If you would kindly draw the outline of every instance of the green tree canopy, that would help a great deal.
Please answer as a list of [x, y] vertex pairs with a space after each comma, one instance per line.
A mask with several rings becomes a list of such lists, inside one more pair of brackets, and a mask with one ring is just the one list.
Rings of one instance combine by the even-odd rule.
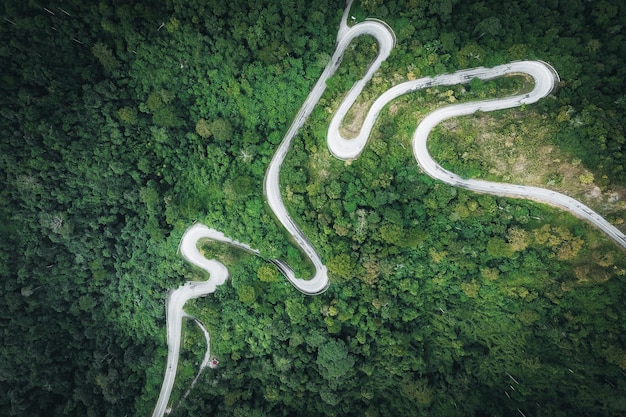
[[316, 363], [321, 374], [325, 379], [333, 380], [345, 376], [352, 368], [355, 362], [354, 358], [349, 352], [348, 348], [343, 340], [337, 340], [331, 339], [331, 340], [319, 347]]
[[231, 122], [228, 119], [219, 118], [212, 122], [210, 126], [210, 130], [213, 134], [215, 140], [221, 143], [226, 142], [232, 140], [233, 130]]

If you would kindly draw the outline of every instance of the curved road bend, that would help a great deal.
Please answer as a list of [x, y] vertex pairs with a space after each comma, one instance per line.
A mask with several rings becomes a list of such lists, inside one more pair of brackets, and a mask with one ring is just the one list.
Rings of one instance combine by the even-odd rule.
[[401, 95], [432, 86], [463, 84], [474, 78], [485, 80], [505, 75], [520, 73], [530, 75], [534, 80], [534, 88], [530, 93], [498, 99], [471, 102], [443, 107], [427, 115], [417, 127], [412, 139], [414, 156], [425, 173], [448, 184], [477, 192], [517, 198], [526, 198], [545, 203], [567, 210], [576, 216], [589, 222], [602, 231], [622, 247], [626, 248], [626, 236], [601, 216], [582, 203], [566, 195], [553, 191], [536, 187], [490, 182], [463, 178], [441, 167], [430, 155], [427, 148], [427, 140], [430, 133], [435, 126], [444, 120], [454, 117], [472, 114], [478, 111], [486, 112], [510, 108], [533, 103], [550, 94], [559, 81], [557, 72], [548, 64], [542, 61], [520, 61], [489, 68], [481, 67], [433, 77], [427, 77], [397, 85], [383, 93], [373, 104], [366, 117], [358, 136], [353, 139], [347, 139], [341, 136], [338, 127], [361, 91], [352, 89], [341, 104], [330, 125], [327, 140], [330, 152], [339, 159], [356, 159], [364, 149], [374, 124], [381, 110], [392, 100]]
[[[223, 284], [229, 276], [226, 267], [221, 263], [215, 260], [208, 260], [201, 254], [197, 247], [198, 241], [205, 238], [227, 243], [258, 255], [259, 252], [244, 244], [226, 237], [223, 233], [210, 228], [198, 223], [187, 229], [182, 238], [179, 249], [183, 257], [191, 263], [205, 270], [211, 275], [207, 281], [189, 281], [177, 289], [169, 292], [166, 303], [166, 318], [168, 353], [166, 369], [159, 397], [152, 415], [154, 417], [162, 417], [166, 412], [175, 377], [180, 353], [182, 317], [190, 317], [184, 310], [184, 305], [188, 300], [200, 297], [215, 292], [218, 286]], [[209, 356], [208, 345], [207, 350], [204, 363]]]
[[[542, 97], [532, 96], [537, 89], [541, 93], [541, 84], [539, 81], [530, 96], [519, 96], [483, 102], [468, 103], [442, 108], [427, 115], [415, 131], [413, 137], [413, 148], [414, 154], [419, 164], [429, 175], [446, 183], [477, 192], [520, 198], [526, 198], [558, 207], [568, 211], [577, 217], [587, 221], [599, 229], [623, 248], [626, 248], [626, 235], [589, 207], [573, 198], [555, 191], [536, 187], [510, 184], [489, 182], [481, 180], [465, 179], [443, 168], [435, 162], [427, 150], [427, 138], [433, 128], [442, 121], [448, 118], [471, 114], [477, 111], [490, 111], [509, 108], [536, 101]], [[534, 73], [529, 73], [534, 77]]]
[[515, 96], [500, 100], [481, 101], [463, 104], [457, 106], [466, 106], [467, 115], [479, 110], [488, 111], [486, 104], [497, 103], [492, 110], [513, 107], [533, 103], [550, 93], [559, 80], [558, 76], [552, 67], [542, 61], [519, 61], [491, 68], [480, 67], [432, 77], [426, 77], [396, 85], [385, 92], [373, 103], [365, 119], [358, 135], [350, 140], [340, 135], [340, 126], [344, 118], [360, 94], [364, 84], [359, 83], [359, 88], [353, 88], [346, 96], [333, 116], [328, 130], [327, 141], [330, 152], [339, 159], [354, 159], [358, 157], [364, 148], [380, 112], [389, 102], [402, 95], [435, 86], [466, 84], [474, 78], [486, 80], [509, 74], [520, 73], [531, 75], [536, 82], [533, 91], [526, 95]]
[[378, 69], [383, 61], [388, 57], [391, 50], [395, 45], [395, 38], [393, 33], [387, 25], [375, 20], [367, 20], [349, 28], [346, 22], [352, 1], [350, 0], [344, 12], [336, 43], [336, 49], [328, 64], [299, 111], [269, 164], [264, 181], [264, 192], [269, 206], [284, 227], [295, 240], [297, 244], [314, 265], [315, 273], [311, 279], [307, 280], [295, 277], [293, 270], [284, 261], [276, 260], [272, 261], [298, 290], [307, 295], [314, 295], [322, 293], [328, 288], [329, 282], [326, 266], [322, 262], [317, 252], [290, 216], [283, 202], [280, 190], [280, 169], [289, 149], [291, 142], [318, 102], [326, 87], [326, 82], [335, 72], [340, 64], [346, 49], [354, 38], [363, 35], [371, 35], [377, 40], [379, 47], [377, 56], [370, 65], [364, 77], [354, 85], [351, 91], [360, 90]]

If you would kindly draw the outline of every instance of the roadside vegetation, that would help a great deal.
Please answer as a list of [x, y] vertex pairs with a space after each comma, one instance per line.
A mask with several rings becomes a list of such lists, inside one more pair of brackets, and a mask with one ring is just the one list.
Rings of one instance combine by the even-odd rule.
[[607, 174], [597, 178], [593, 172], [569, 151], [556, 145], [552, 138], [558, 137], [560, 128], [563, 123], [556, 123], [545, 115], [526, 109], [527, 110], [483, 114], [448, 121], [434, 131], [431, 136], [429, 144], [431, 153], [443, 166], [468, 178], [480, 178], [488, 180], [536, 186], [555, 190], [578, 199], [608, 219], [619, 228], [623, 227], [626, 211], [624, 187], [610, 182]]
[[[345, 163], [328, 154], [325, 135], [333, 112], [375, 53], [370, 38], [358, 39], [288, 154], [281, 176], [285, 204], [330, 269], [332, 285], [322, 296], [306, 297], [293, 288], [266, 259], [283, 258], [306, 274], [307, 264], [289, 242], [262, 200], [263, 173], [286, 129], [331, 56], [344, 1], [218, 1], [170, 0], [151, 5], [122, 0], [46, 3], [9, 0], [0, 4], [0, 126], [0, 263], [1, 295], [0, 404], [8, 415], [147, 416], [155, 405], [166, 363], [165, 300], [168, 290], [206, 275], [183, 262], [176, 249], [185, 228], [198, 220], [260, 250], [263, 258], [211, 243], [201, 249], [228, 265], [232, 280], [205, 299], [193, 300], [186, 309], [208, 327], [219, 368], [208, 369], [174, 416], [368, 416], [571, 415], [617, 416], [626, 414], [626, 336], [623, 331], [626, 265], [623, 251], [592, 227], [561, 211], [531, 202], [476, 194], [443, 185], [422, 174], [411, 153], [410, 136], [425, 112], [445, 104], [509, 94], [529, 87], [521, 77], [427, 90], [396, 99], [383, 113], [361, 158]], [[625, 217], [621, 191], [626, 184], [624, 144], [626, 43], [620, 22], [626, 21], [626, 9], [619, 1], [362, 1], [353, 6], [354, 23], [370, 16], [386, 20], [397, 33], [398, 44], [346, 121], [345, 132], [357, 130], [369, 102], [390, 86], [409, 79], [478, 66], [491, 66], [519, 59], [544, 59], [557, 69], [563, 81], [554, 95], [526, 108], [448, 120], [434, 132], [429, 145], [441, 165], [468, 176], [562, 188], [619, 224]], [[205, 353], [202, 333], [188, 324], [173, 399], [183, 395]]]

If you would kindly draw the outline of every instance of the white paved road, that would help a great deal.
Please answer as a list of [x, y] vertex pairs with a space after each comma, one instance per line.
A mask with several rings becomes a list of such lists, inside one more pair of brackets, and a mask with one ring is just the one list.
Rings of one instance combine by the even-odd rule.
[[[211, 275], [207, 281], [189, 281], [177, 289], [169, 292], [166, 304], [166, 318], [168, 353], [166, 369], [159, 397], [152, 415], [154, 417], [161, 417], [168, 411], [167, 407], [176, 374], [180, 351], [183, 317], [188, 316], [184, 309], [184, 305], [188, 300], [206, 295], [215, 292], [218, 286], [223, 284], [229, 276], [226, 267], [218, 261], [206, 259], [197, 248], [198, 241], [202, 239], [209, 239], [227, 243], [258, 255], [257, 251], [246, 245], [228, 238], [221, 232], [211, 229], [204, 225], [197, 223], [190, 227], [183, 235], [179, 249], [183, 257], [191, 263], [207, 271]], [[205, 361], [209, 354], [208, 345]]]
[[[305, 294], [314, 295], [325, 291], [329, 284], [327, 269], [315, 249], [289, 215], [281, 197], [279, 172], [292, 141], [323, 94], [328, 80], [340, 65], [345, 50], [356, 36], [371, 35], [377, 40], [379, 47], [377, 56], [368, 68], [365, 76], [351, 88], [331, 121], [328, 133], [328, 147], [333, 155], [341, 159], [355, 159], [363, 151], [379, 113], [385, 105], [398, 96], [431, 86], [467, 83], [473, 78], [488, 79], [514, 73], [528, 74], [534, 78], [534, 89], [528, 94], [498, 99], [473, 102], [444, 107], [427, 115], [418, 126], [413, 136], [413, 151], [419, 165], [430, 176], [452, 185], [477, 192], [531, 199], [563, 208], [593, 224], [626, 249], [626, 236], [587, 206], [563, 194], [540, 188], [465, 179], [443, 168], [432, 159], [427, 149], [427, 138], [432, 129], [443, 120], [480, 111], [486, 112], [534, 103], [549, 94], [558, 82], [558, 73], [548, 64], [541, 61], [521, 61], [490, 68], [478, 68], [406, 82], [389, 89], [374, 102], [357, 137], [353, 139], [343, 138], [338, 131], [341, 122], [365, 86], [395, 45], [395, 37], [392, 30], [382, 21], [368, 20], [351, 27], [346, 26], [352, 0], [348, 0], [339, 31], [334, 54], [301, 108], [275, 154], [267, 170], [264, 183], [264, 192], [271, 209], [315, 267], [315, 275], [309, 280], [296, 277], [291, 267], [281, 259], [272, 261], [287, 277], [296, 288]], [[167, 332], [168, 352], [167, 365], [160, 395], [152, 417], [160, 417], [168, 412], [167, 406], [174, 381], [180, 352], [182, 318], [186, 316], [183, 307], [188, 300], [212, 293], [228, 279], [228, 272], [221, 262], [206, 259], [197, 248], [197, 241], [204, 238], [225, 242], [258, 255], [260, 253], [246, 245], [226, 237], [222, 233], [201, 224], [195, 224], [186, 231], [181, 241], [180, 252], [186, 260], [210, 273], [210, 279], [204, 282], [188, 282], [167, 295]], [[210, 355], [208, 349], [203, 364]]]
[[326, 82], [335, 72], [340, 64], [346, 49], [354, 38], [363, 35], [371, 35], [379, 42], [378, 54], [367, 70], [365, 77], [354, 86], [351, 91], [360, 90], [376, 71], [395, 45], [395, 37], [392, 30], [385, 24], [377, 20], [367, 20], [349, 28], [346, 23], [351, 4], [350, 0], [345, 10], [339, 31], [335, 51], [330, 61], [304, 103], [274, 155], [267, 170], [264, 182], [264, 190], [266, 199], [270, 207], [285, 228], [312, 263], [315, 269], [314, 276], [310, 279], [297, 278], [291, 268], [284, 261], [278, 260], [273, 261], [296, 288], [305, 294], [312, 295], [322, 293], [328, 288], [329, 282], [327, 269], [317, 252], [290, 216], [282, 200], [280, 184], [280, 169], [293, 139], [296, 135], [318, 102], [326, 87]]
[[327, 140], [329, 149], [333, 155], [340, 159], [353, 159], [358, 157], [364, 148], [380, 112], [386, 105], [399, 96], [430, 87], [446, 85], [456, 85], [466, 83], [475, 78], [486, 80], [514, 73], [524, 73], [532, 76], [535, 81], [535, 87], [531, 93], [523, 95], [510, 97], [500, 100], [493, 100], [473, 102], [447, 107], [445, 109], [453, 108], [456, 114], [449, 117], [473, 113], [477, 111], [490, 111], [518, 106], [533, 103], [550, 93], [559, 80], [556, 71], [547, 63], [540, 61], [519, 61], [491, 68], [475, 68], [432, 77], [426, 77], [396, 85], [385, 92], [374, 102], [367, 115], [358, 136], [349, 140], [341, 136], [339, 128], [345, 116], [356, 100], [364, 85], [361, 81], [357, 84], [359, 88], [352, 88], [340, 105], [339, 109], [334, 115], [329, 126]]
[[601, 216], [582, 203], [566, 195], [550, 190], [534, 187], [469, 179], [465, 179], [441, 167], [430, 155], [427, 148], [427, 140], [430, 133], [436, 125], [449, 118], [472, 114], [478, 111], [486, 112], [511, 108], [534, 103], [551, 93], [559, 81], [558, 75], [552, 66], [542, 61], [520, 61], [489, 68], [477, 68], [431, 77], [427, 77], [397, 85], [383, 93], [373, 104], [365, 119], [359, 135], [353, 139], [347, 139], [341, 136], [339, 129], [342, 121], [361, 91], [352, 89], [341, 104], [330, 125], [327, 140], [328, 146], [332, 154], [340, 159], [353, 159], [358, 157], [365, 147], [374, 124], [381, 110], [391, 101], [401, 95], [433, 86], [468, 83], [474, 78], [485, 80], [512, 74], [528, 74], [534, 79], [534, 88], [530, 93], [498, 99], [471, 102], [443, 107], [427, 115], [417, 127], [412, 139], [414, 157], [425, 173], [448, 184], [477, 192], [517, 198], [525, 198], [552, 205], [567, 210], [574, 215], [591, 223], [620, 245], [626, 249], [626, 236]]

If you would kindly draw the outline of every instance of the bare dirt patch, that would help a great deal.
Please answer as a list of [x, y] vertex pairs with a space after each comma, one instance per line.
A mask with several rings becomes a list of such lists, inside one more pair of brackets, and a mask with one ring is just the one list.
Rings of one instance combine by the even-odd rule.
[[359, 98], [355, 104], [353, 105], [344, 118], [340, 127], [340, 134], [346, 138], [354, 138], [359, 134], [364, 120], [371, 105], [374, 100], [363, 100]]

